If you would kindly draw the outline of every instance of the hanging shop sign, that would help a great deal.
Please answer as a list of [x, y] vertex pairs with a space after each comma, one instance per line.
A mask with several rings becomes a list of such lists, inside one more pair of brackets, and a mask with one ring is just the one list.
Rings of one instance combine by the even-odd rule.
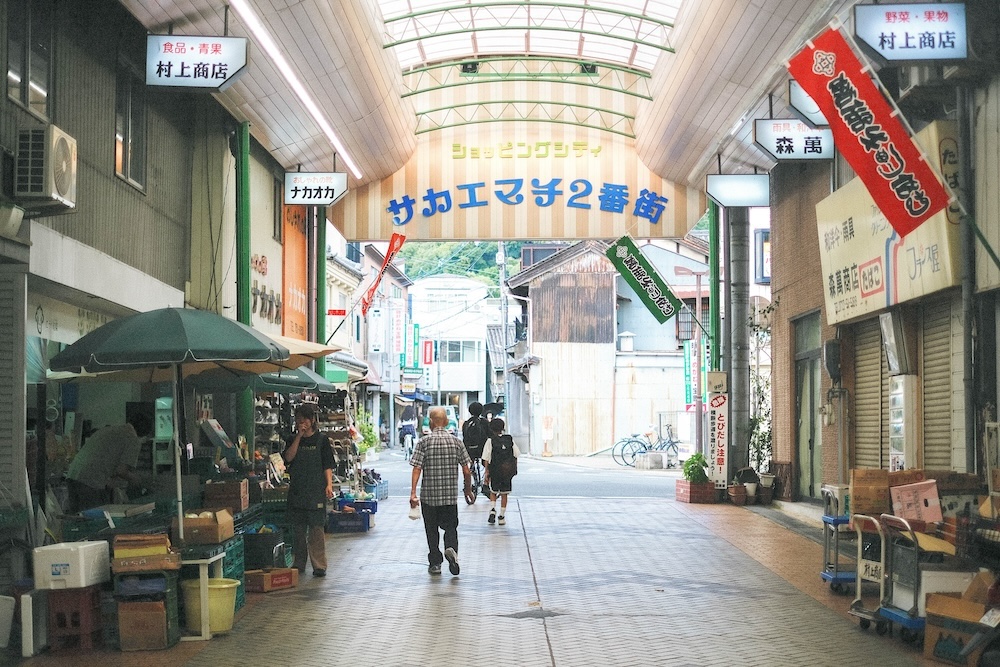
[[886, 61], [965, 60], [968, 54], [966, 11], [964, 3], [922, 3], [918, 4], [859, 4], [854, 7], [855, 33], [857, 39]]
[[828, 122], [817, 104], [803, 89], [801, 85], [795, 79], [789, 79], [788, 84], [789, 106], [793, 113], [802, 120], [813, 127], [827, 126]]
[[709, 477], [715, 482], [715, 487], [721, 489], [727, 487], [728, 446], [729, 432], [729, 397], [727, 393], [710, 394], [708, 402], [709, 436]]
[[696, 219], [704, 212], [704, 192], [669, 181], [649, 170], [636, 155], [634, 143], [608, 138], [595, 131], [579, 130], [566, 139], [552, 137], [534, 127], [521, 129], [498, 141], [495, 133], [480, 126], [465, 126], [419, 136], [411, 159], [393, 175], [352, 189], [330, 212], [330, 221], [347, 239], [386, 240], [402, 227], [411, 240], [477, 240], [503, 238], [538, 239], [614, 239], [626, 231], [636, 238], [675, 238], [686, 233], [687, 221]]
[[227, 88], [247, 70], [247, 38], [232, 37], [161, 35], [147, 35], [146, 82], [148, 86], [196, 89], [212, 92], [220, 92]]
[[401, 248], [406, 237], [401, 234], [393, 234], [390, 240], [389, 247], [385, 255], [383, 263], [378, 273], [362, 299], [362, 315], [366, 316], [373, 301], [381, 280], [390, 263]]
[[317, 206], [329, 206], [333, 204], [347, 193], [347, 174], [338, 172], [322, 173], [286, 172], [284, 180], [284, 204], [293, 204]]
[[818, 104], [829, 122], [837, 147], [864, 183], [881, 211], [900, 236], [905, 236], [949, 204], [949, 195], [842, 34], [831, 27], [810, 42], [788, 62], [788, 70]]
[[277, 303], [283, 335], [302, 340], [307, 340], [308, 320], [308, 262], [307, 249], [308, 245], [307, 230], [307, 209], [303, 206], [287, 206], [282, 206], [283, 218], [282, 237], [285, 241], [282, 245], [282, 298]]
[[434, 361], [434, 345], [435, 341], [427, 339], [422, 341], [422, 364], [426, 366], [432, 365]]
[[819, 160], [834, 159], [834, 144], [832, 132], [829, 128], [816, 129], [797, 119], [755, 119], [754, 124], [754, 142], [777, 161], [806, 160]]
[[769, 176], [765, 174], [741, 175], [711, 174], [706, 177], [706, 191], [709, 197], [723, 207], [766, 207], [770, 205], [769, 192]]
[[620, 238], [607, 249], [606, 254], [615, 267], [633, 289], [639, 298], [661, 325], [675, 315], [683, 306], [627, 234]]
[[[957, 285], [961, 279], [959, 210], [957, 204], [937, 213], [904, 238], [900, 238], [859, 179], [853, 179], [816, 205], [817, 224], [827, 321], [830, 325], [850, 320]], [[916, 135], [916, 141], [937, 159], [939, 170], [953, 190], [960, 191], [962, 183], [956, 123], [937, 120]]]

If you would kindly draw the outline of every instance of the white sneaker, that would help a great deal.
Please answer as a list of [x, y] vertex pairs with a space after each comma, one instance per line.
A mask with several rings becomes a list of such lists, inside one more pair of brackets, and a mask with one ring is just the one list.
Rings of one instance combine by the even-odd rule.
[[449, 570], [452, 575], [458, 575], [460, 572], [460, 568], [457, 557], [457, 553], [454, 548], [445, 548], [444, 555], [449, 564]]
[[505, 525], [506, 521], [505, 520], [505, 516], [503, 515], [499, 515], [498, 518], [498, 524], [501, 525]]

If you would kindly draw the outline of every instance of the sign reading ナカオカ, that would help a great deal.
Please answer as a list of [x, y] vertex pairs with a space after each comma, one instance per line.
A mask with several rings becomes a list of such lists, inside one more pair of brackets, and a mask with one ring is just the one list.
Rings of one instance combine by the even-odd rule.
[[228, 87], [247, 69], [247, 39], [239, 37], [164, 35], [147, 35], [146, 84], [150, 86], [202, 89], [208, 92], [221, 91]]
[[623, 236], [608, 248], [606, 254], [616, 268], [658, 322], [662, 324], [672, 317], [681, 309], [682, 305], [629, 236]]
[[330, 220], [348, 240], [387, 240], [398, 231], [411, 240], [474, 240], [494, 238], [542, 239], [616, 239], [624, 233], [640, 238], [675, 238], [683, 235], [704, 210], [705, 196], [697, 190], [679, 186], [649, 171], [636, 156], [633, 144], [623, 138], [596, 131], [569, 132], [559, 126], [549, 134], [533, 128], [517, 129], [501, 135], [475, 126], [442, 130], [421, 137], [407, 164], [389, 177], [352, 189], [329, 213]]
[[286, 172], [284, 180], [284, 201], [285, 205], [296, 204], [322, 206], [332, 205], [347, 192], [347, 174], [342, 172], [318, 173]]

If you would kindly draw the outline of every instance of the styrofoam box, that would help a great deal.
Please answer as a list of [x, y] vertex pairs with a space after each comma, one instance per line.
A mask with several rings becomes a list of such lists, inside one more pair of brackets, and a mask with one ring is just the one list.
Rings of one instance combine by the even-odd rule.
[[[920, 594], [917, 606], [919, 617], [926, 617], [926, 596], [931, 593], [963, 593], [978, 573], [974, 570], [949, 570], [946, 565], [926, 563], [919, 566], [920, 578]], [[898, 582], [892, 582], [891, 600], [892, 606], [906, 611], [913, 607], [914, 603], [915, 592], [912, 587]]]
[[110, 569], [109, 546], [106, 540], [63, 543], [35, 548], [33, 556], [35, 589], [55, 589], [80, 588], [110, 581]]

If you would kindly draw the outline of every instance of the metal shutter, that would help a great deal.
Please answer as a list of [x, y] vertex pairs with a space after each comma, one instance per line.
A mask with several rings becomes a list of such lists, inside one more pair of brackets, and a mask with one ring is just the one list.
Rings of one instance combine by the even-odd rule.
[[927, 303], [923, 308], [921, 373], [922, 377], [923, 450], [923, 467], [932, 470], [950, 470], [952, 466], [951, 459], [951, 406], [952, 398], [951, 375], [951, 302], [947, 299]]
[[888, 392], [884, 390], [881, 336], [878, 318], [874, 318], [854, 325], [855, 353], [855, 395], [854, 399], [855, 445], [854, 461], [852, 467], [863, 468], [882, 468], [882, 450], [881, 443], [884, 430], [883, 423], [888, 421], [887, 396]]

